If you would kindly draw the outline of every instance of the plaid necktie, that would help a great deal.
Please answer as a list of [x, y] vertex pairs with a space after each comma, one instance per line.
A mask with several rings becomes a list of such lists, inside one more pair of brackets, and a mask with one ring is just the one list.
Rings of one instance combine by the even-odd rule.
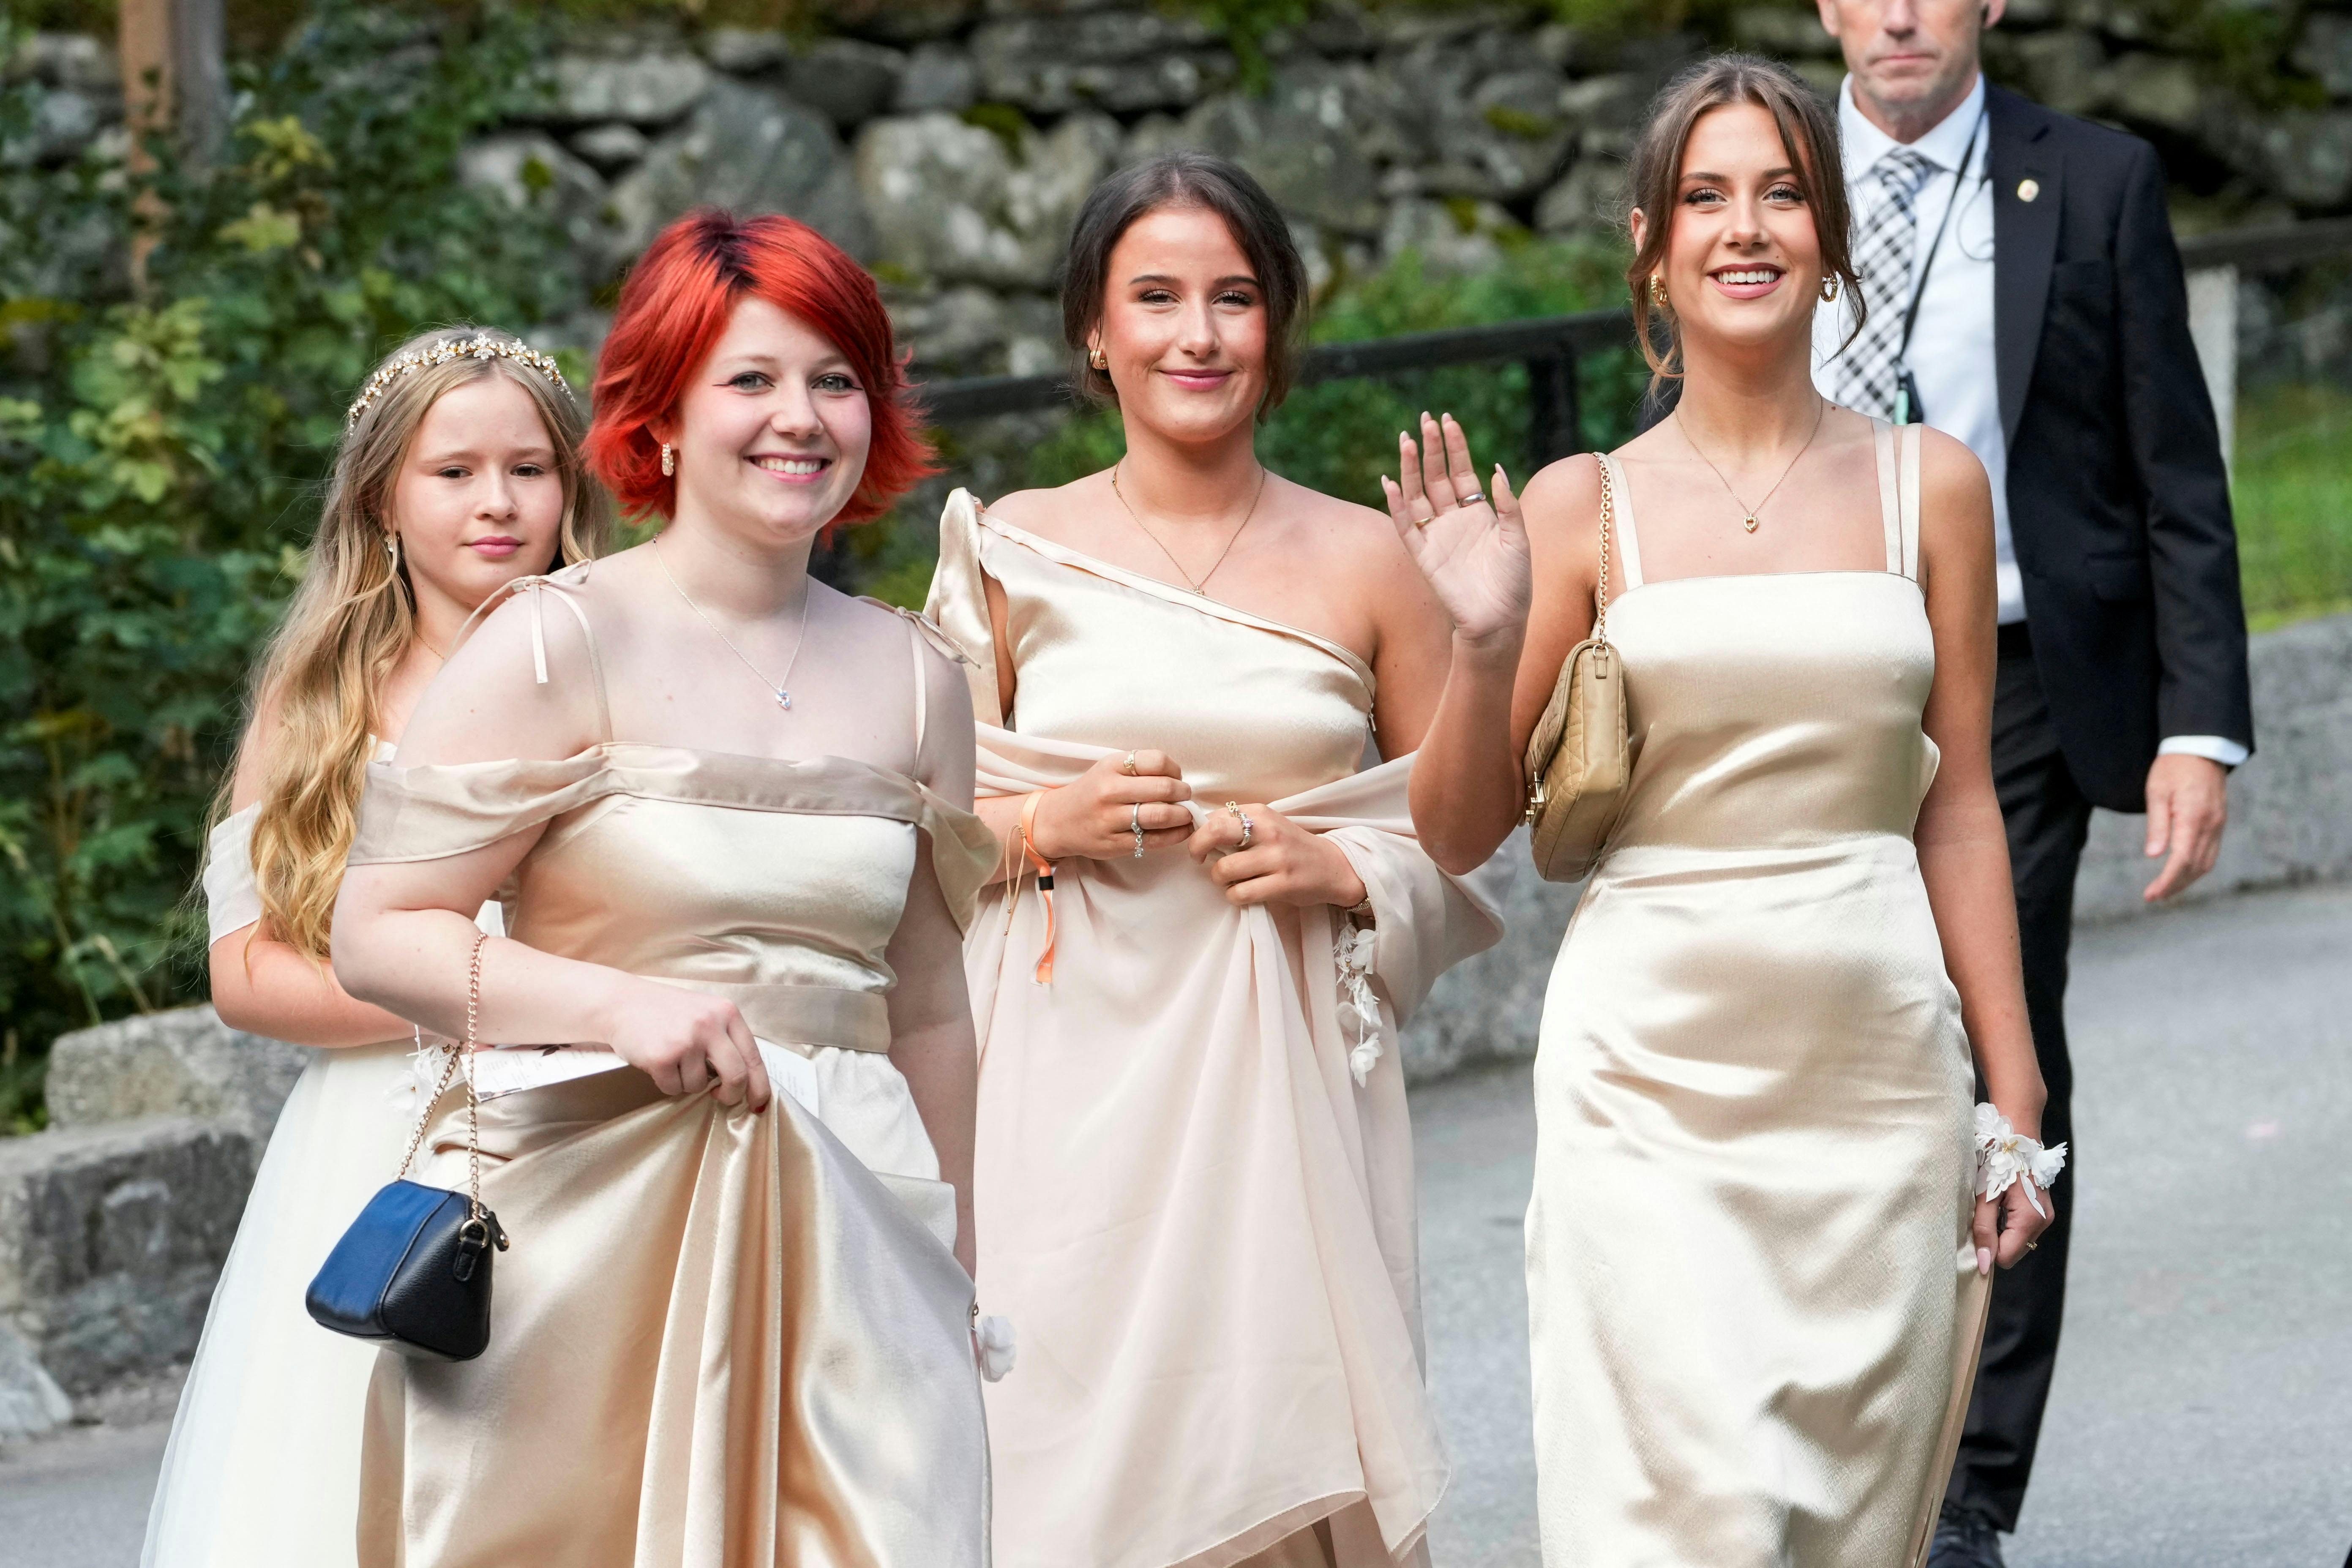
[[1903, 316], [1908, 302], [1917, 232], [1916, 197], [1929, 178], [1939, 171], [1937, 164], [1909, 147], [1895, 147], [1872, 165], [1859, 192], [1869, 204], [1859, 223], [1853, 258], [1867, 309], [1865, 326], [1840, 358], [1840, 402], [1859, 411], [1888, 418], [1894, 416], [1900, 383]]

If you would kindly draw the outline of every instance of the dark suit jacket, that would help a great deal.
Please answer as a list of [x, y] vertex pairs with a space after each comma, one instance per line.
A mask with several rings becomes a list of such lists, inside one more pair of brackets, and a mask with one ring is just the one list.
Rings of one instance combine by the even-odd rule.
[[[2144, 777], [2163, 737], [2198, 733], [2252, 743], [2245, 629], [2231, 509], [2212, 408], [2190, 337], [2183, 271], [2168, 220], [2162, 167], [2148, 143], [1989, 88], [1990, 170], [1995, 213], [1995, 330], [1999, 402], [2007, 447], [2009, 513], [2038, 668], [2068, 767], [2090, 801], [2119, 812], [2144, 810]], [[2027, 180], [2039, 186], [2032, 202], [2020, 195]]]

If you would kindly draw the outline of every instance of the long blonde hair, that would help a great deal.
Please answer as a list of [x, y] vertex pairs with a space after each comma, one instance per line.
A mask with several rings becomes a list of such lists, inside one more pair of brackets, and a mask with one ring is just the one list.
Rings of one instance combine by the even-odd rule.
[[[404, 561], [394, 563], [385, 547], [394, 483], [427, 411], [451, 389], [502, 375], [530, 395], [551, 437], [565, 502], [555, 565], [589, 559], [608, 545], [610, 503], [580, 462], [584, 419], [567, 390], [505, 358], [463, 356], [397, 375], [359, 411], [338, 448], [304, 576], [257, 670], [253, 710], [275, 718], [250, 853], [268, 935], [322, 963], [328, 958], [332, 910], [355, 830], [382, 688], [408, 649], [415, 632], [415, 597]], [[447, 342], [488, 335], [476, 327], [425, 331], [399, 347], [385, 363]], [[225, 814], [236, 773], [232, 770], [215, 811]], [[255, 727], [248, 725], [239, 751], [254, 744]]]

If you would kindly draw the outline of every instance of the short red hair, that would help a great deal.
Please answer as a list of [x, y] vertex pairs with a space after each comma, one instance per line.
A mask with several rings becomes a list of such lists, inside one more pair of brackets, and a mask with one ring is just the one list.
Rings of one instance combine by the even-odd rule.
[[673, 411], [688, 383], [715, 348], [740, 298], [754, 294], [809, 324], [846, 357], [868, 392], [873, 437], [861, 483], [835, 522], [854, 524], [882, 514], [918, 480], [937, 470], [908, 395], [889, 319], [872, 278], [838, 247], [807, 225], [777, 214], [746, 218], [706, 207], [675, 221], [656, 237], [625, 283], [593, 384], [593, 418], [584, 444], [587, 462], [631, 514], [673, 515], [676, 482], [660, 472], [659, 446], [648, 426]]

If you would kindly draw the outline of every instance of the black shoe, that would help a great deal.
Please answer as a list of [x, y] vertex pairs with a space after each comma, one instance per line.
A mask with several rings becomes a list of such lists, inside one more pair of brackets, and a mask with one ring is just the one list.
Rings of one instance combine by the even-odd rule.
[[1977, 1510], [1947, 1503], [1942, 1510], [1927, 1559], [1927, 1568], [2005, 1568], [1999, 1543], [1999, 1532], [1990, 1520]]

